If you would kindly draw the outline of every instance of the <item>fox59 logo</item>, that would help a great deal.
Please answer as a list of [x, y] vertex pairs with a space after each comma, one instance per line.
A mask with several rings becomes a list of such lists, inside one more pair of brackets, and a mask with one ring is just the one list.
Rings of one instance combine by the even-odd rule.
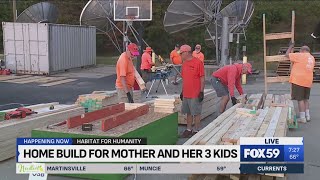
[[262, 162], [275, 161], [279, 162], [283, 161], [283, 146], [271, 145], [241, 145], [240, 149], [241, 151], [241, 161], [244, 162]]

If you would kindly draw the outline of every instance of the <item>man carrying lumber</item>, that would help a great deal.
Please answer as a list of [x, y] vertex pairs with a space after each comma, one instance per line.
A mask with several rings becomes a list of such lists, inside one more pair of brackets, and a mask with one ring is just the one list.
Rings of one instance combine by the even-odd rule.
[[203, 62], [204, 64], [204, 55], [201, 51], [201, 45], [199, 44], [198, 43], [195, 47], [195, 51], [194, 49], [192, 56], [193, 54], [193, 57], [197, 58]]
[[310, 115], [309, 104], [309, 100], [310, 92], [313, 81], [313, 72], [315, 63], [315, 59], [314, 58], [310, 53], [310, 48], [307, 46], [302, 46], [299, 53], [291, 53], [294, 46], [294, 42], [290, 42], [289, 48], [288, 49], [286, 53], [286, 57], [288, 57], [293, 64], [292, 67], [289, 81], [292, 85], [292, 92], [291, 96], [293, 100], [297, 100], [298, 102], [298, 106], [300, 114], [300, 118], [299, 121], [305, 123], [311, 120]]
[[[180, 52], [180, 48], [179, 44], [176, 44], [175, 47], [175, 49], [171, 51], [170, 55], [170, 59], [173, 65], [174, 64], [176, 67], [177, 71], [181, 72], [181, 66], [180, 66], [182, 63], [181, 57], [179, 53]], [[178, 85], [177, 78], [177, 77], [179, 73], [175, 71], [175, 74], [174, 81], [172, 81], [173, 86], [174, 85]]]
[[252, 70], [252, 67], [250, 63], [239, 64], [235, 63], [237, 64], [227, 65], [221, 68], [212, 74], [211, 84], [216, 92], [218, 97], [222, 97], [219, 111], [222, 113], [224, 112], [229, 101], [229, 94], [230, 94], [233, 106], [237, 103], [237, 99], [235, 98], [234, 91], [234, 86], [235, 86], [241, 96], [243, 94], [243, 90], [241, 84], [241, 78], [242, 74], [251, 74]]
[[[180, 49], [180, 54], [183, 61], [181, 74], [183, 81], [182, 88], [182, 92], [180, 95], [182, 102], [182, 108], [181, 110], [183, 114], [187, 114], [187, 128], [181, 135], [182, 138], [188, 138], [192, 136], [197, 133], [200, 127], [200, 123], [202, 107], [202, 102], [204, 98], [204, 89], [205, 83], [204, 85], [205, 79], [204, 66], [202, 62], [198, 59], [192, 56], [192, 48], [188, 45], [183, 45]], [[195, 129], [193, 132], [192, 128], [193, 120], [193, 116], [195, 121]]]
[[151, 55], [152, 51], [153, 51], [151, 47], [146, 47], [146, 49], [142, 55], [141, 62], [141, 68], [142, 78], [146, 84], [150, 79], [150, 75], [152, 66], [153, 66], [156, 64], [152, 62], [152, 58]]
[[119, 102], [125, 102], [134, 103], [133, 100], [133, 93], [132, 89], [135, 81], [135, 71], [134, 66], [132, 60], [134, 57], [139, 55], [138, 45], [131, 43], [127, 46], [127, 50], [121, 54], [117, 62], [116, 69], [117, 76], [116, 83], [116, 88], [118, 95]]

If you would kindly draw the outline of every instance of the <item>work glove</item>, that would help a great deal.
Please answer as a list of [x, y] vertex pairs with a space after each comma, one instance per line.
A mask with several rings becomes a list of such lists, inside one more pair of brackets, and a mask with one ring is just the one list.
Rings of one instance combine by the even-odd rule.
[[134, 103], [133, 98], [130, 92], [127, 93], [128, 102], [130, 103]]
[[231, 97], [232, 103], [234, 105], [238, 104], [237, 103], [237, 99], [235, 97]]
[[181, 101], [183, 101], [183, 92], [181, 92], [180, 97]]
[[198, 96], [200, 102], [202, 102], [204, 98], [204, 93], [202, 92], [200, 92]]

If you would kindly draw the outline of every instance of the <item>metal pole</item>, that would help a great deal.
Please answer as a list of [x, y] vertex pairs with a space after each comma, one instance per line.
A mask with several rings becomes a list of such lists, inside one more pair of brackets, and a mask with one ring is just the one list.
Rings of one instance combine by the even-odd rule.
[[222, 29], [221, 44], [221, 58], [220, 65], [223, 66], [227, 64], [228, 57], [229, 53], [229, 46], [228, 48], [229, 42], [229, 31], [228, 24], [229, 20], [228, 17], [223, 17]]
[[13, 0], [12, 4], [13, 8], [13, 22], [16, 22], [17, 17], [16, 12], [16, 0]]
[[141, 74], [141, 70], [140, 69], [142, 57], [143, 49], [143, 43], [142, 39], [144, 31], [144, 28], [141, 22], [139, 24], [139, 28], [138, 32], [139, 30], [138, 39], [138, 44], [140, 55], [138, 57], [136, 64], [136, 68], [139, 73], [140, 74]]
[[220, 63], [219, 58], [219, 48], [218, 35], [218, 31], [217, 27], [218, 29], [217, 21], [217, 17], [215, 17], [215, 40], [216, 54], [216, 61], [218, 65]]
[[236, 51], [236, 61], [239, 60], [240, 60], [239, 57], [239, 43], [240, 35], [241, 34], [237, 33], [237, 40], [236, 44], [237, 42]]

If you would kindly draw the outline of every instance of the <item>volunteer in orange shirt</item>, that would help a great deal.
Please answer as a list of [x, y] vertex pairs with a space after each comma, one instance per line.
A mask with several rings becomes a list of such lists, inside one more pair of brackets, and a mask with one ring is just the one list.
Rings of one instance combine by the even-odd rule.
[[310, 48], [307, 46], [302, 46], [299, 53], [291, 53], [294, 46], [294, 43], [290, 42], [290, 45], [286, 53], [286, 56], [289, 57], [290, 61], [293, 63], [290, 76], [290, 80], [289, 81], [292, 85], [292, 93], [291, 95], [293, 100], [297, 100], [300, 114], [300, 118], [299, 121], [304, 123], [311, 120], [310, 113], [309, 101], [311, 86], [312, 88], [313, 78], [313, 72], [315, 63], [315, 59], [314, 58], [310, 53]]
[[141, 68], [142, 78], [146, 84], [150, 79], [150, 74], [152, 66], [156, 65], [152, 62], [152, 58], [151, 55], [152, 51], [153, 51], [151, 47], [146, 47], [146, 51], [145, 49], [141, 59]]
[[[176, 68], [180, 73], [181, 71], [181, 66], [182, 62], [181, 57], [179, 53], [180, 47], [178, 43], [177, 45], [176, 43], [175, 48], [170, 54], [170, 59], [173, 65], [174, 64]], [[175, 74], [174, 81], [173, 80], [172, 84], [177, 85], [178, 85], [177, 81], [177, 77], [179, 73], [175, 71], [174, 70]]]
[[250, 63], [239, 64], [235, 63], [237, 64], [227, 65], [214, 72], [213, 72], [212, 76], [211, 83], [215, 91], [216, 91], [217, 97], [223, 97], [221, 98], [220, 109], [220, 113], [224, 112], [228, 103], [230, 99], [229, 94], [231, 97], [231, 101], [234, 106], [237, 102], [237, 98], [236, 100], [234, 92], [234, 88], [235, 86], [241, 96], [243, 94], [243, 90], [241, 84], [241, 80], [242, 74], [251, 74], [252, 72], [252, 67]]
[[204, 55], [201, 51], [201, 45], [199, 44], [198, 43], [195, 47], [195, 51], [194, 49], [192, 56], [193, 54], [193, 57], [197, 58], [203, 62], [204, 64]]
[[[182, 92], [180, 96], [182, 102], [182, 106], [181, 110], [183, 114], [187, 114], [187, 128], [181, 135], [182, 138], [188, 138], [192, 136], [199, 131], [200, 126], [200, 122], [202, 107], [202, 103], [204, 96], [205, 76], [203, 63], [196, 58], [192, 56], [192, 48], [188, 45], [182, 45], [180, 51], [181, 57], [183, 61], [181, 75], [183, 80], [182, 87]], [[196, 129], [192, 130], [193, 116], [195, 123], [195, 128]]]
[[132, 60], [134, 57], [139, 55], [138, 45], [131, 43], [127, 46], [127, 50], [121, 54], [117, 62], [116, 69], [117, 76], [116, 83], [116, 87], [118, 95], [119, 101], [120, 102], [125, 102], [134, 103], [133, 100], [133, 93], [132, 89], [135, 81], [135, 75], [134, 77], [135, 72], [134, 67]]

